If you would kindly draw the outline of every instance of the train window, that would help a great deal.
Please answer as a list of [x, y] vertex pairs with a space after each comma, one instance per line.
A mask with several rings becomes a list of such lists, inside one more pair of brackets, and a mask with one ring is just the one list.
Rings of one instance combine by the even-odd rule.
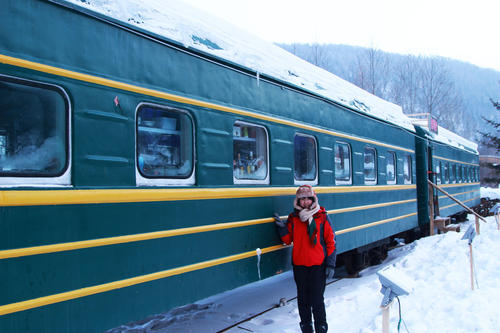
[[346, 143], [336, 142], [334, 151], [335, 171], [335, 184], [352, 184], [351, 169], [351, 150], [349, 144]]
[[155, 186], [168, 185], [185, 185], [194, 183], [194, 165], [193, 122], [187, 112], [168, 107], [149, 104], [140, 104], [137, 110], [137, 166], [136, 181], [138, 185], [151, 185]]
[[236, 122], [233, 127], [233, 178], [235, 183], [268, 183], [268, 142], [267, 133], [264, 127], [241, 122]]
[[458, 168], [458, 180], [461, 184], [463, 181], [463, 168], [464, 167], [460, 166]]
[[70, 173], [69, 117], [70, 117], [68, 97], [62, 89], [53, 85], [0, 75], [0, 108], [2, 112], [0, 118], [0, 184], [9, 186], [18, 185], [28, 186], [33, 185], [70, 185], [71, 178]]
[[444, 164], [444, 183], [449, 183], [450, 179], [449, 170], [449, 163], [447, 162], [445, 163]]
[[407, 154], [404, 158], [403, 161], [403, 167], [404, 183], [407, 184], [411, 184], [412, 182], [412, 161], [411, 156]]
[[457, 179], [457, 172], [456, 165], [452, 165], [451, 168], [451, 175], [452, 179], [451, 179], [453, 183], [458, 182]]
[[365, 147], [364, 152], [364, 180], [366, 185], [373, 185], [377, 183], [377, 165], [376, 163], [377, 159], [376, 152], [375, 148]]
[[295, 179], [298, 183], [303, 182], [317, 182], [317, 156], [316, 141], [314, 137], [306, 135], [300, 134], [296, 134], [294, 138], [294, 171]]
[[389, 150], [386, 155], [386, 176], [387, 184], [396, 184], [396, 156], [395, 152], [390, 152]]
[[439, 163], [436, 163], [436, 171], [435, 169], [436, 176], [435, 174], [436, 178], [436, 182], [437, 184], [441, 184], [441, 162], [437, 162]]

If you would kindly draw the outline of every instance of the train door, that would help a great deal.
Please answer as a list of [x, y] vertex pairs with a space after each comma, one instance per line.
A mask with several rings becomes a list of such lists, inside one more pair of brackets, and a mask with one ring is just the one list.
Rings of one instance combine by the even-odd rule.
[[[433, 165], [433, 149], [432, 145], [428, 145], [427, 148], [427, 160], [428, 164], [427, 169], [428, 178], [432, 183], [437, 184], [437, 180], [440, 176], [438, 173], [437, 168], [436, 171]], [[437, 216], [439, 215], [439, 211], [438, 196], [437, 190], [433, 187], [432, 188], [432, 193], [433, 207], [434, 215]], [[429, 194], [431, 194], [431, 192], [429, 189]]]

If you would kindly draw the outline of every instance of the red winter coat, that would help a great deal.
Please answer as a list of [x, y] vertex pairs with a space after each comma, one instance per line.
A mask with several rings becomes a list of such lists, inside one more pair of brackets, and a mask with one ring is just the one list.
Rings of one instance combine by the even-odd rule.
[[335, 237], [332, 227], [324, 207], [320, 207], [320, 210], [313, 216], [316, 227], [315, 235], [317, 244], [313, 244], [308, 233], [308, 222], [302, 222], [296, 210], [288, 216], [286, 228], [280, 228], [279, 232], [283, 242], [290, 245], [293, 241], [292, 260], [293, 265], [308, 266], [320, 265], [324, 264], [330, 267], [335, 267], [336, 252]]

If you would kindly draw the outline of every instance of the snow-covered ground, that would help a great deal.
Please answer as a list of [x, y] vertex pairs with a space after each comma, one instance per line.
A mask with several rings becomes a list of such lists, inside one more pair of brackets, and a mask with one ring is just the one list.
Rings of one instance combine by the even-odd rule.
[[[486, 218], [487, 223], [481, 222], [479, 235], [474, 238], [472, 245], [475, 270], [475, 290], [471, 290], [469, 251], [468, 240], [461, 240], [468, 227], [473, 224], [474, 217], [469, 214], [469, 221], [461, 225], [461, 233], [450, 232], [421, 239], [390, 251], [387, 259], [380, 265], [371, 267], [361, 272], [361, 278], [343, 279], [328, 285], [325, 292], [325, 301], [330, 332], [355, 333], [382, 332], [382, 313], [380, 307], [383, 296], [380, 292], [381, 286], [376, 272], [389, 267], [395, 276], [411, 289], [410, 294], [400, 297], [402, 318], [400, 332], [420, 333], [433, 332], [500, 332], [500, 231], [493, 216]], [[299, 318], [295, 296], [295, 287], [291, 271], [277, 276], [221, 294], [152, 318], [141, 326], [130, 327], [126, 332], [153, 332], [157, 333], [178, 332], [216, 332], [276, 305], [282, 297], [289, 300], [285, 306], [276, 307], [260, 316], [236, 326], [227, 331], [231, 333], [257, 332], [290, 333], [300, 332], [298, 324]], [[397, 332], [399, 318], [398, 303], [396, 299], [390, 308], [390, 332]], [[481, 196], [500, 200], [500, 189], [481, 188]]]
[[[494, 217], [487, 217], [488, 223], [481, 223], [480, 234], [475, 237], [472, 244], [477, 283], [474, 290], [471, 290], [469, 251], [468, 241], [461, 239], [468, 225], [463, 225], [460, 233], [451, 232], [421, 239], [413, 243], [391, 251], [388, 257], [382, 265], [371, 267], [361, 272], [361, 277], [357, 279], [345, 279], [328, 286], [325, 294], [328, 322], [332, 332], [352, 332], [361, 333], [382, 332], [382, 316], [380, 305], [383, 296], [380, 292], [381, 285], [375, 273], [383, 267], [392, 266], [391, 268], [412, 280], [412, 290], [410, 295], [400, 297], [403, 321], [400, 327], [401, 332], [421, 333], [426, 332], [500, 332], [500, 234]], [[277, 308], [241, 326], [255, 332], [299, 332], [297, 306], [295, 300], [284, 307]], [[396, 332], [399, 319], [397, 299], [390, 309], [390, 332]], [[500, 199], [500, 189], [481, 188], [481, 196]], [[229, 332], [245, 332], [240, 327]], [[474, 221], [473, 216], [469, 215], [469, 220]]]

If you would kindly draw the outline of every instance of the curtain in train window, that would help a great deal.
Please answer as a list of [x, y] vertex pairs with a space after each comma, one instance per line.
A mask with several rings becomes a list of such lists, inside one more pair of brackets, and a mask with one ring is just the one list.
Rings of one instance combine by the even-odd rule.
[[186, 113], [172, 109], [149, 105], [141, 105], [137, 112], [137, 163], [139, 171], [143, 177], [150, 178], [187, 178], [191, 176], [193, 169], [193, 127], [191, 119]]
[[62, 92], [52, 86], [0, 76], [0, 176], [7, 177], [57, 177], [62, 175], [66, 170], [69, 164], [68, 157], [68, 120], [69, 106]]
[[395, 184], [396, 182], [396, 156], [395, 152], [387, 152], [386, 157], [386, 176], [387, 184]]
[[370, 185], [376, 184], [377, 179], [376, 150], [373, 148], [366, 147], [365, 149], [364, 147], [364, 178], [365, 184]]
[[298, 134], [294, 138], [294, 165], [295, 167], [294, 171], [295, 179], [301, 181], [312, 181], [316, 180], [317, 176], [317, 155], [316, 142], [314, 138], [315, 137]]
[[404, 183], [407, 184], [411, 184], [412, 180], [412, 160], [410, 155], [405, 155], [404, 159], [403, 160], [403, 169]]
[[349, 144], [337, 142], [334, 149], [335, 173], [335, 179], [337, 184], [349, 184], [352, 182], [351, 173], [351, 153]]
[[266, 130], [262, 127], [244, 123], [236, 122], [233, 127], [233, 175], [236, 180], [266, 180], [268, 177], [268, 142]]

